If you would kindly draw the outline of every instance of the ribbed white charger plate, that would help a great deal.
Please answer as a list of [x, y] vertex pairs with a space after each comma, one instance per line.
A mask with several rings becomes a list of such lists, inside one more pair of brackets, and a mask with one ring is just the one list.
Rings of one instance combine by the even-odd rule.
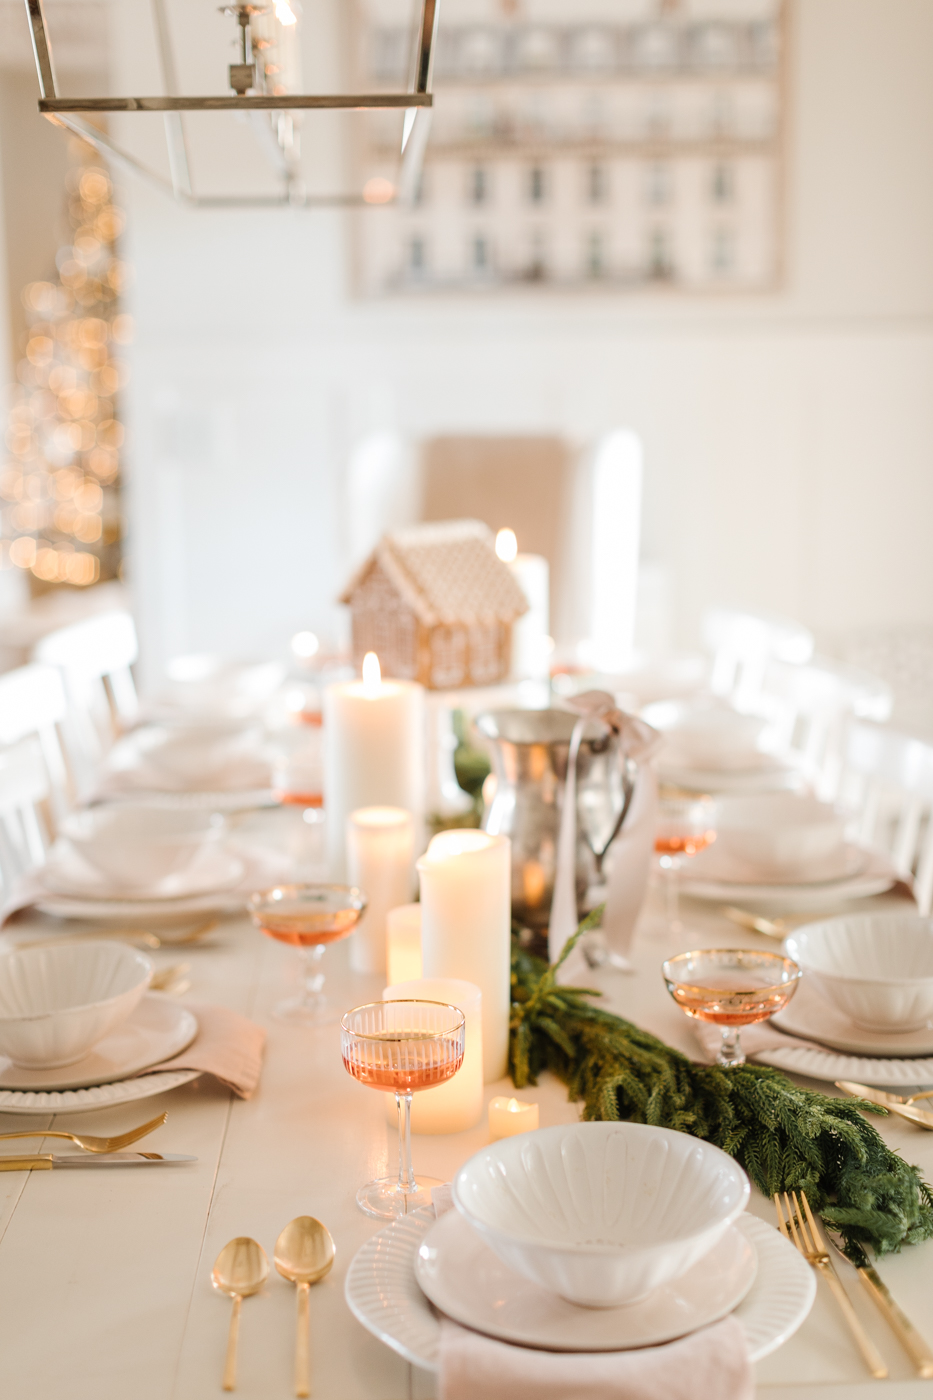
[[[412, 1364], [435, 1372], [439, 1366], [440, 1318], [420, 1290], [415, 1275], [415, 1260], [420, 1244], [435, 1220], [431, 1207], [398, 1220], [370, 1239], [358, 1252], [350, 1266], [345, 1283], [346, 1304], [365, 1328]], [[750, 1292], [733, 1314], [744, 1329], [752, 1362], [759, 1361], [782, 1345], [801, 1325], [811, 1309], [816, 1289], [814, 1273], [796, 1250], [772, 1227], [746, 1213], [737, 1222], [758, 1254], [758, 1273]]]
[[179, 1070], [158, 1072], [90, 1088], [64, 1091], [0, 1091], [0, 1113], [21, 1115], [89, 1112], [154, 1096], [174, 1089], [190, 1082], [200, 1076], [200, 1070]]

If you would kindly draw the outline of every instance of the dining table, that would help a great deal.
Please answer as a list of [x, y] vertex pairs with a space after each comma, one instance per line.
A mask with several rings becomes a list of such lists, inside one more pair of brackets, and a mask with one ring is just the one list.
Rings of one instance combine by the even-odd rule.
[[[141, 1147], [196, 1156], [194, 1164], [160, 1168], [0, 1173], [0, 1396], [13, 1400], [203, 1400], [220, 1393], [231, 1302], [211, 1286], [212, 1265], [227, 1241], [251, 1235], [271, 1259], [279, 1231], [296, 1216], [312, 1215], [327, 1225], [337, 1248], [334, 1267], [310, 1292], [312, 1391], [317, 1400], [431, 1400], [438, 1378], [405, 1361], [357, 1322], [344, 1299], [344, 1281], [354, 1255], [384, 1224], [360, 1212], [354, 1196], [361, 1183], [396, 1169], [397, 1139], [382, 1094], [353, 1081], [343, 1067], [337, 1024], [310, 1028], [273, 1019], [272, 1010], [298, 963], [292, 951], [263, 937], [245, 915], [230, 915], [199, 943], [152, 953], [157, 968], [185, 958], [192, 1002], [223, 1003], [263, 1026], [268, 1036], [260, 1086], [246, 1101], [206, 1075], [167, 1094], [87, 1113], [31, 1119], [0, 1113], [0, 1133], [33, 1126], [114, 1135], [165, 1111], [168, 1119]], [[774, 941], [737, 928], [714, 906], [684, 900], [685, 931], [673, 935], [663, 920], [659, 893], [653, 890], [642, 912], [631, 952], [631, 973], [603, 965], [586, 978], [608, 1007], [696, 1059], [699, 1050], [690, 1024], [670, 999], [659, 971], [663, 959], [691, 947], [777, 947]], [[812, 1311], [794, 1336], [755, 1367], [758, 1392], [772, 1400], [858, 1400], [875, 1390], [832, 1297], [820, 1281]], [[243, 1302], [236, 1393], [244, 1400], [284, 1400], [293, 1394], [295, 1289], [272, 1269], [263, 1290]], [[876, 1261], [894, 1296], [923, 1334], [933, 1341], [933, 1241]], [[933, 1396], [933, 1381], [922, 1380], [874, 1307], [849, 1262], [835, 1259], [854, 1308], [889, 1363], [886, 1398]], [[454, 1135], [413, 1137], [414, 1170], [446, 1181], [490, 1139], [485, 1116], [477, 1127]], [[539, 1105], [541, 1127], [576, 1122], [580, 1111], [561, 1082], [548, 1075], [518, 1091], [506, 1080], [485, 1086], [486, 1099], [508, 1094]], [[327, 992], [342, 1010], [381, 997], [385, 978], [351, 972], [346, 942], [328, 949]], [[895, 1117], [872, 1119], [889, 1144], [933, 1181], [933, 1134]], [[68, 926], [30, 910], [5, 927], [0, 946], [36, 937], [68, 936]], [[752, 1187], [751, 1212], [776, 1227], [773, 1204]], [[871, 907], [914, 908], [895, 893], [870, 900]], [[838, 1092], [824, 1082], [800, 1081], [827, 1094]], [[50, 1150], [54, 1144], [35, 1139], [27, 1150]]]

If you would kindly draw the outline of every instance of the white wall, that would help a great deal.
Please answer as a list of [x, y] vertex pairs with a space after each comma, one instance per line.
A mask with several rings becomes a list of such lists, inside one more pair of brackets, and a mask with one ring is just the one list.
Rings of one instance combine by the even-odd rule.
[[365, 303], [349, 295], [350, 225], [340, 213], [184, 211], [136, 180], [124, 185], [138, 329], [127, 408], [130, 430], [131, 575], [150, 659], [187, 647], [215, 646], [241, 654], [272, 653], [299, 626], [334, 629], [346, 550], [342, 474], [353, 445], [373, 430], [396, 429], [414, 438], [437, 432], [560, 432], [582, 444], [618, 424], [636, 429], [646, 448], [644, 552], [672, 568], [679, 635], [689, 641], [702, 608], [718, 600], [781, 610], [822, 630], [933, 621], [933, 553], [927, 541], [933, 506], [933, 32], [931, 0], [796, 0], [792, 31], [786, 289], [778, 296], [692, 302], [661, 296], [553, 298], [537, 293], [465, 300]]

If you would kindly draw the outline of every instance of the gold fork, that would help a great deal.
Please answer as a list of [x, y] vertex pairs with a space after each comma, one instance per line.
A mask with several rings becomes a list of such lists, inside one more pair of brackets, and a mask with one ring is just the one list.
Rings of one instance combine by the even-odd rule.
[[826, 1280], [835, 1296], [850, 1331], [872, 1376], [878, 1380], [888, 1377], [888, 1369], [882, 1357], [866, 1333], [837, 1274], [808, 1202], [805, 1192], [801, 1191], [800, 1195], [803, 1205], [803, 1212], [796, 1192], [783, 1192], [783, 1207], [779, 1193], [775, 1193], [773, 1198], [777, 1212], [779, 1228], [786, 1238], [792, 1242], [803, 1256]]
[[11, 1140], [32, 1137], [57, 1138], [70, 1140], [89, 1153], [100, 1154], [108, 1154], [122, 1150], [150, 1133], [163, 1124], [167, 1118], [167, 1111], [161, 1115], [133, 1130], [118, 1136], [106, 1138], [86, 1135], [79, 1135], [57, 1130], [40, 1129], [0, 1134], [0, 1141]]
[[149, 990], [177, 996], [190, 989], [191, 981], [183, 975], [190, 971], [191, 963], [177, 963], [157, 970], [153, 975], [149, 984]]

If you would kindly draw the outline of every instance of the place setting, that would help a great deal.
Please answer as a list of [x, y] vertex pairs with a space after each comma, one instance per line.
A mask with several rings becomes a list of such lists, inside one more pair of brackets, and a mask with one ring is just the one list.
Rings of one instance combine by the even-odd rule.
[[272, 759], [266, 751], [266, 733], [260, 719], [183, 711], [147, 721], [120, 738], [110, 750], [102, 767], [96, 798], [107, 801], [144, 796], [168, 808], [237, 810], [254, 805], [268, 805], [272, 800]]
[[729, 795], [751, 795], [768, 792], [802, 789], [806, 784], [798, 768], [781, 756], [767, 720], [757, 715], [741, 713], [725, 703], [702, 697], [689, 700], [660, 700], [642, 707], [641, 717], [664, 736], [657, 760], [661, 782], [693, 792]]

